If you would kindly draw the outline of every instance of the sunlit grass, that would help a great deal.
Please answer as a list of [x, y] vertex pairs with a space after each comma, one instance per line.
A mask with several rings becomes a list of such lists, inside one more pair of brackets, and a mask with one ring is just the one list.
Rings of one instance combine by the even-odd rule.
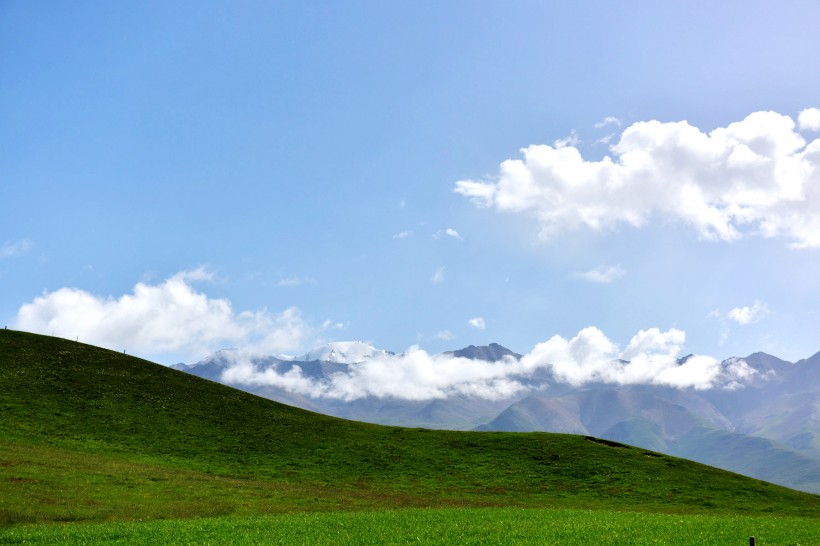
[[757, 545], [820, 544], [820, 523], [804, 518], [742, 516], [678, 515], [605, 511], [487, 508], [482, 509], [412, 509], [371, 512], [317, 513], [254, 517], [230, 517], [84, 525], [23, 526], [0, 531], [0, 543], [52, 544], [57, 543], [156, 544], [399, 544], [527, 544], [576, 546], [585, 545], [665, 545], [688, 546], [747, 544], [750, 536], [755, 536]]

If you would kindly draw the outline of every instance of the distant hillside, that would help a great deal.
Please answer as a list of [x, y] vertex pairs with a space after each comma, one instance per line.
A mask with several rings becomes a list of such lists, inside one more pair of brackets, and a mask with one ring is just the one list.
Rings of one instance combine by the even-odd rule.
[[[809, 492], [820, 493], [820, 460], [769, 439], [732, 431], [734, 425], [719, 411], [696, 392], [640, 387], [598, 388], [557, 396], [533, 395], [512, 405], [480, 430], [525, 431], [548, 431], [592, 435], [679, 456]], [[782, 408], [779, 414], [783, 415], [789, 408]]]
[[132, 357], [67, 340], [0, 330], [0, 522], [51, 520], [147, 518], [237, 512], [296, 511], [375, 507], [465, 505], [594, 507], [654, 511], [790, 514], [820, 517], [820, 498], [679, 459], [603, 440], [569, 435], [437, 431], [386, 427], [342, 420], [290, 407]]
[[[475, 396], [457, 395], [429, 400], [407, 400], [391, 397], [368, 397], [351, 400], [306, 396], [279, 386], [230, 382], [223, 374], [237, 363], [237, 356], [224, 350], [194, 365], [176, 366], [188, 373], [215, 380], [271, 399], [329, 415], [371, 423], [457, 430], [538, 431], [595, 435], [691, 459], [808, 492], [820, 493], [820, 480], [816, 479], [820, 465], [820, 353], [793, 364], [760, 351], [741, 359], [728, 359], [724, 365], [742, 359], [752, 372], [731, 388], [717, 388], [702, 391], [653, 386], [590, 384], [576, 388], [556, 381], [546, 369], [515, 378], [528, 388], [506, 397], [490, 399]], [[326, 383], [335, 374], [349, 375], [362, 360], [389, 353], [360, 342], [332, 343], [297, 359], [271, 356], [246, 357], [259, 369], [282, 375], [297, 369], [306, 378]], [[504, 359], [518, 359], [522, 356], [494, 342], [487, 346], [471, 346], [442, 355], [494, 362]], [[726, 449], [730, 445], [745, 445], [743, 450]], [[317, 356], [334, 360], [303, 360]]]
[[523, 398], [513, 403], [496, 417], [478, 428], [482, 430], [570, 432], [599, 436], [691, 459], [808, 492], [820, 493], [820, 354], [793, 364], [759, 351], [743, 359], [755, 372], [745, 384], [733, 389], [692, 390], [647, 386], [588, 385], [568, 392], [552, 389]]

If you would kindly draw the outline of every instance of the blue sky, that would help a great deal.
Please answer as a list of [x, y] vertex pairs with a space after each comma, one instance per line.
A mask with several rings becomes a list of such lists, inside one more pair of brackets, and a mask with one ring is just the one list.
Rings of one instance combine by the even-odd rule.
[[295, 354], [327, 341], [363, 339], [392, 352], [418, 345], [431, 353], [495, 341], [524, 354], [549, 339], [575, 340], [592, 326], [625, 353], [638, 332], [656, 331], [665, 350], [724, 358], [763, 350], [793, 361], [820, 351], [820, 158], [819, 5], [815, 2], [496, 2], [114, 2], [48, 3], [4, 1], [0, 6], [0, 310], [5, 325], [93, 342], [164, 362], [192, 362], [215, 350], [232, 346]]

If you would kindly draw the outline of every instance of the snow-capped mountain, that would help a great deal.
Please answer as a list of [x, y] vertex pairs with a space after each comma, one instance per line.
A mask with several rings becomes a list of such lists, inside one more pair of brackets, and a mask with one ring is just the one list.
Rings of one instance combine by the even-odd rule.
[[331, 362], [341, 364], [354, 364], [391, 354], [390, 352], [377, 348], [366, 342], [360, 341], [346, 341], [342, 342], [331, 342], [318, 347], [292, 360], [297, 361], [308, 362], [315, 361]]

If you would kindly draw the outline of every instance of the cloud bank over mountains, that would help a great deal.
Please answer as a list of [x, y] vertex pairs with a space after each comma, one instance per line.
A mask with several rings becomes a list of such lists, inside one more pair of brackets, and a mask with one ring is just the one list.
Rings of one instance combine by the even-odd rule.
[[820, 110], [814, 107], [800, 112], [797, 125], [791, 117], [770, 111], [754, 112], [742, 120], [706, 133], [684, 121], [676, 122], [649, 121], [634, 123], [623, 131], [618, 142], [610, 147], [612, 154], [599, 161], [585, 160], [575, 145], [531, 145], [521, 150], [524, 158], [502, 161], [498, 177], [492, 180], [460, 180], [453, 190], [469, 198], [475, 205], [505, 212], [530, 214], [538, 220], [541, 238], [548, 239], [576, 229], [614, 230], [624, 225], [639, 228], [658, 218], [681, 221], [695, 228], [702, 239], [731, 242], [748, 235], [786, 238], [794, 248], [820, 247], [820, 138], [807, 143], [801, 132], [820, 131]]
[[587, 327], [570, 340], [557, 335], [537, 345], [519, 360], [509, 356], [495, 362], [459, 357], [449, 353], [433, 355], [416, 346], [399, 355], [374, 350], [372, 357], [350, 365], [323, 378], [310, 377], [296, 364], [281, 372], [276, 365], [259, 365], [259, 355], [241, 351], [220, 354], [232, 363], [222, 372], [221, 380], [230, 384], [250, 386], [272, 386], [305, 396], [350, 401], [370, 397], [419, 401], [445, 398], [456, 395], [474, 396], [494, 400], [508, 398], [533, 387], [530, 379], [538, 372], [547, 372], [554, 381], [578, 387], [587, 383], [630, 385], [642, 384], [702, 390], [713, 388], [736, 389], [759, 373], [742, 360], [736, 359], [723, 362], [709, 356], [695, 355], [680, 357], [686, 333], [675, 328], [664, 332], [654, 328], [638, 332], [623, 351], [596, 327]]
[[[318, 333], [294, 306], [276, 314], [265, 310], [235, 312], [229, 300], [210, 297], [194, 288], [192, 282], [213, 280], [213, 275], [203, 268], [180, 272], [157, 284], [137, 283], [132, 293], [117, 298], [96, 296], [77, 288], [63, 288], [40, 296], [21, 307], [12, 326], [18, 329], [60, 336], [130, 353], [146, 355], [174, 353], [198, 360], [224, 346], [236, 346], [237, 350], [223, 351], [233, 362], [222, 379], [235, 384], [270, 385], [308, 396], [352, 400], [368, 397], [426, 400], [461, 394], [492, 399], [506, 398], [528, 388], [526, 380], [539, 372], [548, 372], [555, 381], [577, 386], [592, 382], [619, 384], [646, 384], [699, 389], [734, 387], [756, 373], [742, 361], [722, 362], [712, 357], [697, 355], [680, 358], [686, 334], [674, 328], [664, 332], [654, 327], [637, 333], [623, 350], [596, 327], [586, 327], [569, 340], [557, 335], [533, 348], [519, 360], [510, 357], [494, 362], [467, 359], [446, 353], [434, 355], [415, 345], [400, 355], [374, 350], [372, 355], [324, 379], [305, 376], [298, 364], [281, 373], [274, 367], [259, 369], [255, 363], [260, 357], [298, 349]], [[737, 311], [739, 320], [750, 320], [762, 311], [754, 307]], [[475, 317], [468, 324], [480, 330], [487, 328], [483, 317]]]
[[537, 346], [520, 360], [529, 369], [544, 368], [549, 369], [558, 381], [576, 386], [592, 382], [608, 383], [621, 385], [640, 384], [699, 389], [722, 388], [734, 388], [744, 380], [751, 378], [756, 372], [742, 360], [722, 362], [710, 356], [694, 355], [683, 357], [681, 353], [686, 333], [674, 328], [664, 332], [656, 328], [639, 331], [622, 351], [596, 327], [586, 327], [570, 340], [557, 336]]

